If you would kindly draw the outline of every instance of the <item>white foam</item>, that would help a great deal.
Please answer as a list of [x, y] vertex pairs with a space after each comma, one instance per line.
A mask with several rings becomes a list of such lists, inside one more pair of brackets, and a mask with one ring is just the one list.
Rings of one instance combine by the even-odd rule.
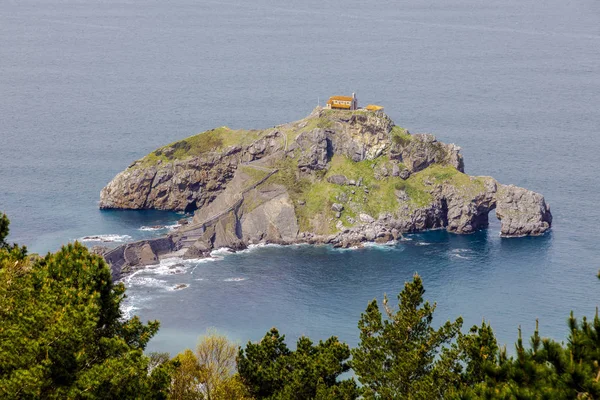
[[459, 248], [451, 250], [451, 256], [462, 259], [470, 260], [472, 258], [467, 255], [472, 252], [472, 250], [464, 248]]
[[418, 243], [414, 243], [418, 246], [428, 246], [432, 244], [433, 243], [425, 242], [416, 242]]
[[226, 247], [224, 247], [211, 251], [210, 255], [212, 256], [210, 257], [217, 257], [234, 253], [235, 252], [231, 249]]
[[382, 247], [389, 248], [390, 246], [394, 246], [398, 243], [396, 241], [392, 240], [387, 242], [382, 243], [372, 242], [367, 242], [363, 243], [363, 246], [366, 247], [375, 247], [377, 248]]
[[462, 248], [456, 248], [458, 249], [454, 249], [450, 252], [455, 253], [470, 253], [471, 251], [470, 249]]
[[132, 305], [122, 305], [121, 308], [122, 315], [122, 319], [127, 320], [131, 319], [133, 315], [133, 311], [138, 310], [139, 308]]
[[389, 242], [381, 243], [369, 242], [363, 243], [363, 247], [376, 249], [379, 250], [386, 251], [390, 251], [395, 250], [394, 246], [397, 244], [396, 241], [387, 241]]
[[129, 280], [128, 284], [131, 286], [140, 286], [150, 288], [154, 287], [155, 288], [166, 288], [168, 283], [164, 280], [154, 278], [145, 276], [136, 276]]
[[103, 234], [101, 235], [95, 235], [85, 236], [78, 239], [78, 241], [83, 242], [122, 242], [133, 239], [130, 235], [107, 234]]
[[238, 282], [247, 280], [249, 278], [239, 277], [236, 277], [232, 278], [227, 278], [222, 281], [229, 282]]
[[165, 228], [171, 231], [176, 229], [177, 228], [181, 227], [182, 225], [178, 223], [174, 223], [176, 224], [166, 225], [165, 224]]
[[143, 231], [155, 231], [164, 230], [168, 228], [166, 226], [162, 226], [156, 225], [158, 226], [143, 226], [139, 228], [138, 229], [138, 230]]

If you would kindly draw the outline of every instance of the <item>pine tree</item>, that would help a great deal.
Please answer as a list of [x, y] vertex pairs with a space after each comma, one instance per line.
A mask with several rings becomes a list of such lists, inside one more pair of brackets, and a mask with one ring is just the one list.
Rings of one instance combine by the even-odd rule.
[[280, 335], [276, 328], [272, 328], [259, 343], [254, 344], [249, 342], [245, 349], [240, 349], [238, 357], [238, 371], [242, 380], [254, 398], [259, 399], [307, 399], [350, 400], [358, 398], [358, 391], [354, 379], [342, 380], [338, 379], [341, 374], [349, 370], [348, 359], [350, 355], [350, 349], [346, 344], [339, 342], [337, 338], [333, 337], [314, 345], [310, 339], [302, 337], [298, 340], [296, 351], [290, 351], [284, 341], [285, 337]]
[[[136, 317], [124, 322], [120, 309], [125, 290], [123, 285], [112, 283], [110, 270], [102, 258], [92, 254], [82, 245], [76, 243], [65, 246], [58, 252], [37, 260], [31, 260], [21, 256], [25, 249], [17, 246], [5, 246], [0, 251], [0, 360], [0, 398], [140, 398], [162, 398], [169, 379], [163, 367], [155, 368], [149, 377], [148, 371], [148, 358], [142, 354], [149, 340], [158, 331], [158, 322], [143, 323]], [[7, 230], [2, 221], [2, 241]]]
[[458, 318], [455, 322], [447, 322], [437, 330], [431, 327], [435, 306], [423, 301], [424, 290], [421, 278], [415, 274], [412, 282], [407, 282], [403, 290], [398, 296], [398, 310], [394, 312], [388, 305], [388, 298], [384, 298], [385, 319], [380, 311], [376, 300], [372, 301], [362, 315], [358, 324], [360, 332], [360, 342], [358, 348], [352, 350], [352, 366], [364, 388], [364, 398], [399, 399], [427, 399], [444, 398], [444, 394], [455, 385], [458, 378], [457, 352], [450, 348], [450, 343], [456, 339], [462, 324], [462, 319]]

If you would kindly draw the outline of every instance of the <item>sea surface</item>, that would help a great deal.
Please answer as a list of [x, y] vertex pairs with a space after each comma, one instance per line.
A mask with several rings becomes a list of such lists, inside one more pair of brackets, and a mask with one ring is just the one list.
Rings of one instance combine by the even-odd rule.
[[592, 315], [600, 299], [599, 263], [600, 133], [600, 4], [599, 0], [405, 1], [271, 1], [5, 0], [0, 3], [0, 209], [12, 219], [10, 240], [27, 245], [31, 252], [45, 253], [84, 236], [106, 235], [85, 244], [109, 244], [162, 234], [180, 218], [181, 214], [151, 211], [99, 211], [99, 189], [135, 160], [162, 145], [214, 127], [265, 128], [304, 117], [331, 95], [357, 93], [360, 104], [380, 103], [397, 123], [414, 133], [428, 132], [462, 147], [468, 174], [486, 175], [543, 193], [553, 209], [554, 225], [551, 233], [538, 238], [501, 239], [495, 217], [489, 229], [466, 237], [438, 231], [412, 235], [395, 244], [340, 251], [324, 246], [260, 247], [236, 254], [219, 251], [213, 259], [196, 262], [168, 260], [125, 279], [129, 297], [123, 307], [128, 315], [161, 320], [161, 329], [148, 348], [174, 353], [195, 345], [198, 336], [211, 326], [241, 343], [258, 339], [274, 325], [286, 334], [291, 344], [302, 334], [320, 340], [334, 334], [353, 345], [358, 341], [357, 321], [369, 301], [386, 293], [393, 299], [415, 272], [423, 276], [427, 299], [437, 302], [435, 324], [463, 315], [466, 328], [489, 319], [501, 343], [512, 347], [520, 324], [529, 336], [538, 317], [542, 335], [565, 340], [567, 314]]

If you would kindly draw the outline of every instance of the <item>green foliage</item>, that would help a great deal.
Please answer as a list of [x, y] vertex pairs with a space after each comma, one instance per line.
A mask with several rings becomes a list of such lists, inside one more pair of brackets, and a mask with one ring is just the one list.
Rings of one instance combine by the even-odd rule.
[[516, 348], [516, 357], [507, 358], [504, 350], [495, 350], [490, 362], [480, 365], [475, 364], [468, 366], [482, 377], [484, 381], [467, 388], [456, 398], [471, 399], [554, 399], [558, 400], [575, 399], [600, 399], [600, 385], [598, 381], [600, 376], [600, 320], [597, 313], [592, 323], [584, 317], [580, 323], [571, 315], [569, 321], [570, 333], [566, 346], [553, 340], [541, 338], [537, 327], [530, 341], [530, 347], [526, 348], [523, 342], [520, 328]]
[[404, 289], [398, 296], [398, 310], [394, 312], [387, 304], [387, 296], [383, 301], [386, 317], [382, 316], [376, 300], [372, 301], [362, 315], [358, 324], [360, 332], [360, 342], [358, 348], [352, 350], [352, 366], [364, 388], [364, 399], [442, 399], [447, 391], [451, 389], [459, 378], [456, 364], [457, 352], [447, 347], [458, 336], [463, 321], [460, 317], [454, 322], [447, 322], [437, 330], [431, 327], [435, 304], [423, 303], [424, 288], [420, 277], [415, 275], [413, 281], [406, 283]]
[[393, 144], [401, 147], [405, 147], [407, 145], [412, 141], [412, 137], [406, 129], [396, 126], [394, 126], [390, 132]]
[[0, 248], [0, 372], [0, 398], [140, 398], [164, 398], [165, 390], [169, 383], [168, 373], [161, 364], [148, 374], [148, 358], [142, 354], [147, 343], [158, 329], [158, 322], [151, 322], [144, 326], [137, 317], [123, 322], [119, 306], [124, 297], [124, 285], [112, 283], [110, 270], [102, 258], [92, 254], [82, 245], [76, 243], [65, 246], [58, 252], [36, 260], [14, 256], [12, 249]]
[[174, 160], [184, 159], [202, 155], [211, 151], [218, 151], [233, 145], [247, 145], [264, 135], [265, 131], [245, 130], [233, 130], [227, 127], [219, 127], [170, 144], [162, 147], [147, 155], [136, 163], [136, 167], [146, 167], [150, 165], [154, 165], [160, 161], [167, 162]]
[[338, 380], [339, 375], [349, 370], [348, 359], [350, 355], [349, 347], [334, 337], [319, 342], [316, 346], [307, 338], [303, 337], [298, 340], [296, 352], [289, 350], [285, 343], [284, 336], [280, 336], [277, 330], [273, 327], [258, 344], [254, 344], [249, 342], [245, 349], [240, 349], [238, 357], [238, 371], [243, 382], [254, 397], [258, 399], [354, 399], [358, 397], [358, 391], [354, 380]]
[[25, 246], [20, 247], [16, 244], [11, 245], [5, 240], [8, 236], [9, 232], [9, 228], [10, 222], [8, 218], [5, 213], [0, 213], [0, 264], [4, 259], [23, 260], [27, 254], [27, 250]]
[[175, 366], [175, 370], [171, 376], [172, 380], [168, 398], [174, 400], [193, 400], [202, 398], [201, 388], [200, 384], [201, 380], [202, 370], [195, 355], [190, 349], [186, 349], [185, 351], [177, 355], [173, 360]]

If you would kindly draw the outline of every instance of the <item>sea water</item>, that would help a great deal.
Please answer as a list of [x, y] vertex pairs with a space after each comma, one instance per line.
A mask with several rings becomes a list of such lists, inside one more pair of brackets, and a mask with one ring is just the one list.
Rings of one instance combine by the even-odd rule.
[[283, 3], [272, 1], [128, 1], [22, 0], [0, 2], [0, 209], [11, 217], [11, 240], [27, 245], [32, 253], [54, 251], [67, 242], [96, 235], [98, 243], [87, 240], [85, 244], [115, 245], [125, 241], [164, 234], [184, 215], [154, 211], [98, 211], [99, 190], [118, 172], [157, 147], [213, 127], [264, 128], [302, 118], [331, 95], [357, 93], [360, 104], [380, 103], [397, 123], [413, 132], [432, 132], [441, 140], [462, 145], [468, 174], [486, 175], [543, 193], [553, 209], [553, 231], [539, 238], [500, 239], [498, 222], [491, 216], [491, 228], [465, 237], [438, 231], [413, 235], [395, 244], [340, 251], [324, 246], [261, 247], [235, 254], [220, 252], [207, 261], [168, 260], [125, 278], [129, 293], [123, 311], [161, 321], [161, 329], [148, 348], [175, 353], [191, 345], [210, 326], [241, 342], [258, 339], [274, 325], [292, 341], [302, 334], [319, 340], [334, 334], [354, 345], [358, 339], [357, 321], [369, 301], [386, 293], [392, 300], [416, 271], [423, 277], [428, 300], [437, 301], [436, 324], [463, 315], [466, 327], [489, 319], [502, 343], [513, 344], [519, 324], [530, 335], [538, 317], [542, 335], [564, 340], [568, 313], [592, 315], [599, 301], [600, 283], [597, 279], [600, 179], [597, 172], [600, 138], [600, 4], [596, 0], [500, 1], [449, 0], [426, 2], [400, 1], [312, 1]]

